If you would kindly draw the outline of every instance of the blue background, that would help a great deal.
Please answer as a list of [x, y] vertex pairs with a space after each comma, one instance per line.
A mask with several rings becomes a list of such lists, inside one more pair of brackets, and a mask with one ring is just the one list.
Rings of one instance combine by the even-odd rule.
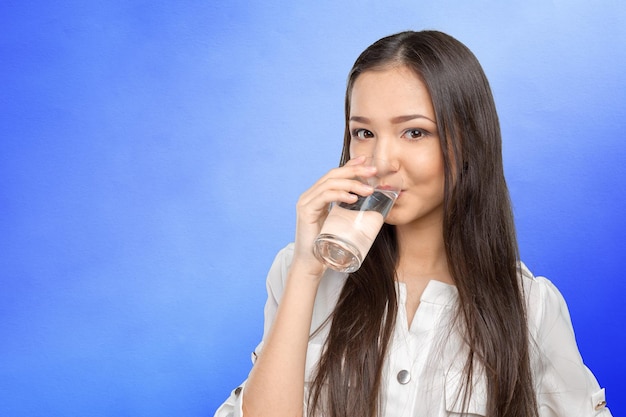
[[0, 416], [209, 416], [248, 373], [250, 353], [261, 336], [266, 273], [277, 250], [293, 239], [294, 205], [299, 195], [338, 161], [342, 141], [343, 98], [346, 75], [358, 53], [376, 39], [401, 30], [430, 28], [446, 31], [467, 44], [480, 59], [491, 82], [502, 122], [506, 171], [514, 203], [522, 257], [532, 270], [553, 280], [568, 300], [581, 352], [603, 386], [614, 415], [626, 415], [624, 265], [626, 146], [626, 3], [618, 1], [462, 1], [275, 1], [6, 1], [0, 5]]

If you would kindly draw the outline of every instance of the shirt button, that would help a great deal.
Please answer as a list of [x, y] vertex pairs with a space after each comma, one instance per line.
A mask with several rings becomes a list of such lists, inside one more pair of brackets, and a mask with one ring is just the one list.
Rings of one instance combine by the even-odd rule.
[[598, 391], [592, 394], [591, 399], [595, 410], [598, 411], [605, 407], [606, 407], [605, 392], [604, 388], [603, 388]]
[[400, 384], [404, 385], [408, 383], [411, 379], [411, 376], [408, 370], [401, 370], [397, 375], [397, 379]]

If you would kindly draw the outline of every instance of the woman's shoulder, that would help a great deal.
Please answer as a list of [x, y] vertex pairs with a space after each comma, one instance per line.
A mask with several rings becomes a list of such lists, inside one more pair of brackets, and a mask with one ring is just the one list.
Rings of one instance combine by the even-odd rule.
[[266, 281], [266, 285], [269, 293], [275, 295], [275, 296], [281, 294], [286, 282], [287, 274], [293, 258], [294, 248], [293, 241], [282, 248], [277, 252], [268, 272]]
[[553, 282], [549, 279], [543, 276], [535, 276], [524, 263], [520, 262], [519, 268], [520, 272], [519, 275], [524, 293], [529, 323], [529, 329], [537, 335], [541, 337], [542, 329], [549, 327], [553, 323], [558, 320], [571, 325], [571, 320], [567, 304], [562, 294]]
[[529, 269], [525, 263], [521, 262], [519, 264], [519, 274], [524, 293], [527, 299], [536, 301], [559, 302], [564, 301], [562, 296], [559, 290], [551, 280], [544, 276], [536, 275]]

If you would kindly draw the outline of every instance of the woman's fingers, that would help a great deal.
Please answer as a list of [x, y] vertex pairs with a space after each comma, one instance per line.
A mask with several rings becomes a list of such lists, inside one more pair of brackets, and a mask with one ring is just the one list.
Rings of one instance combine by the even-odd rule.
[[[356, 178], [367, 178], [373, 176], [376, 172], [376, 168], [363, 165], [365, 157], [360, 157], [349, 161], [344, 166], [337, 168], [331, 170], [317, 181], [313, 186], [302, 195], [302, 201], [307, 202], [322, 195], [327, 197], [323, 199], [326, 204], [335, 201], [341, 201], [353, 199], [348, 194], [370, 195], [373, 190], [371, 186], [363, 183]], [[344, 191], [342, 193], [337, 194], [332, 191]]]
[[356, 177], [367, 178], [373, 176], [376, 172], [376, 167], [369, 165], [363, 165], [364, 159], [357, 158], [349, 161], [342, 167], [335, 168], [331, 170], [318, 181], [322, 181], [333, 178], [358, 178]]
[[355, 195], [365, 196], [370, 194], [374, 191], [371, 186], [354, 179], [329, 178], [319, 182], [305, 193], [301, 197], [300, 203], [304, 205], [317, 202], [318, 205], [327, 205], [333, 202], [350, 202], [356, 199]]

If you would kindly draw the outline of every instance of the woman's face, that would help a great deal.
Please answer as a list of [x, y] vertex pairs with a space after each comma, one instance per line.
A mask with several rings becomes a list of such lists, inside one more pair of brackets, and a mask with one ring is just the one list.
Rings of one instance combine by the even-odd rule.
[[443, 215], [444, 175], [444, 166], [432, 101], [426, 87], [419, 77], [406, 66], [391, 66], [385, 69], [367, 71], [358, 76], [353, 86], [350, 99], [349, 129], [351, 133], [350, 152], [351, 159], [361, 155], [373, 156], [386, 160], [397, 167], [397, 175], [401, 175], [403, 182], [403, 189], [387, 219], [387, 223], [398, 226], [409, 225], [426, 227], [442, 223]]

